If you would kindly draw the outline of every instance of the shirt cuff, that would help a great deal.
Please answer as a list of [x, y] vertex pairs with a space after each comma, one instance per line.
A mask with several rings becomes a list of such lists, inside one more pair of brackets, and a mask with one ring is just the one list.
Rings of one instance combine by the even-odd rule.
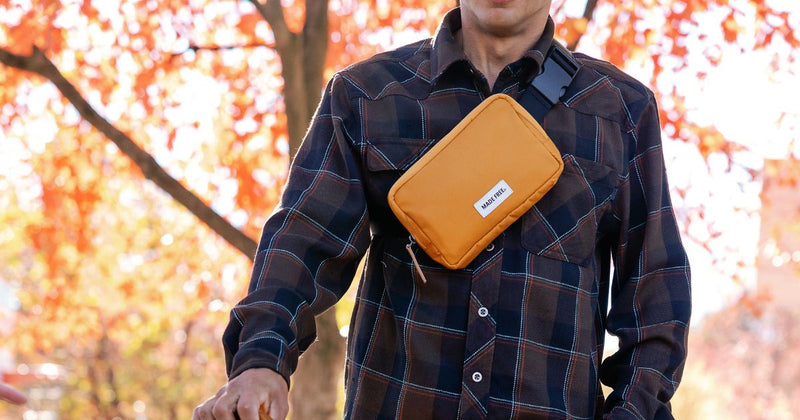
[[228, 375], [228, 379], [230, 380], [247, 370], [258, 368], [268, 368], [276, 372], [282, 376], [287, 383], [287, 387], [291, 387], [290, 378], [291, 374], [293, 373], [286, 362], [273, 354], [260, 349], [254, 349], [240, 348], [234, 357], [231, 369]]
[[628, 408], [624, 405], [618, 405], [612, 408], [610, 412], [605, 414], [603, 417], [604, 420], [644, 420], [644, 417], [637, 415], [635, 411], [633, 411]]

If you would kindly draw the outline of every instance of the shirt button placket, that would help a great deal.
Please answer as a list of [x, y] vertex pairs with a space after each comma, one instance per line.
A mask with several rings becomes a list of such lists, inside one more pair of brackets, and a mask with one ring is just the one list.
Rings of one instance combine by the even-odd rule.
[[460, 419], [483, 419], [488, 417], [489, 392], [491, 381], [496, 326], [488, 308], [495, 304], [499, 288], [501, 257], [496, 255], [484, 264], [482, 268], [473, 274], [469, 315], [467, 331], [465, 358], [462, 374], [462, 391], [460, 407]]

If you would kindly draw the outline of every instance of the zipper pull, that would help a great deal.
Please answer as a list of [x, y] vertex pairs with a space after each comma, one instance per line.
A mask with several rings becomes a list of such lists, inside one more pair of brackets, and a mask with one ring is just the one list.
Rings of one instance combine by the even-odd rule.
[[418, 263], [417, 259], [412, 248], [415, 243], [413, 236], [409, 235], [409, 243], [405, 247], [411, 257], [413, 264], [423, 283], [428, 282], [421, 268]]

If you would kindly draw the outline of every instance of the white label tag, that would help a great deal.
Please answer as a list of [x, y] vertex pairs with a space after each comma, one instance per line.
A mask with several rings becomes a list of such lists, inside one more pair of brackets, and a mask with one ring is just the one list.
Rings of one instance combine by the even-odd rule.
[[474, 207], [484, 219], [492, 212], [513, 193], [513, 191], [504, 179], [499, 181], [496, 185], [479, 200], [474, 205]]

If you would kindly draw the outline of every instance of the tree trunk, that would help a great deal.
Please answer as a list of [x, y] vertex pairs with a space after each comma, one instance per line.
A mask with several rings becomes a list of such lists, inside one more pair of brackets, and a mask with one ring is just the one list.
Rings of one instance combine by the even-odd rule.
[[[275, 40], [275, 46], [281, 60], [284, 83], [283, 95], [286, 108], [289, 134], [290, 156], [294, 156], [301, 143], [320, 98], [323, 82], [322, 78], [328, 42], [328, 0], [306, 0], [306, 19], [301, 33], [292, 33], [287, 27], [280, 2], [276, 0], [267, 0], [264, 4], [257, 0], [250, 0], [259, 12], [271, 26]], [[293, 375], [290, 393], [291, 417], [298, 420], [324, 420], [342, 417], [336, 410], [337, 391], [343, 387], [341, 375], [345, 350], [345, 340], [339, 335], [334, 308], [317, 317], [318, 339], [301, 358], [297, 370]]]
[[[284, 99], [287, 111], [287, 119], [289, 130], [290, 156], [294, 156], [302, 141], [321, 96], [323, 70], [327, 48], [328, 27], [327, 10], [327, 0], [308, 0], [306, 4], [306, 21], [302, 33], [283, 36], [276, 33], [276, 48], [282, 60], [284, 84]], [[342, 368], [344, 363], [345, 341], [339, 334], [334, 307], [317, 317], [317, 340], [300, 359], [298, 368], [293, 377], [290, 393], [291, 415], [293, 419], [323, 420], [340, 418], [341, 414], [337, 412], [336, 403], [339, 391], [342, 387]], [[282, 26], [279, 21], [273, 28]]]
[[339, 392], [342, 387], [341, 373], [344, 364], [345, 340], [340, 336], [335, 317], [335, 309], [333, 308], [317, 317], [318, 339], [300, 359], [297, 371], [293, 376], [292, 385], [290, 392], [291, 418], [297, 420], [323, 420], [341, 418], [341, 414], [336, 410], [336, 403]]

